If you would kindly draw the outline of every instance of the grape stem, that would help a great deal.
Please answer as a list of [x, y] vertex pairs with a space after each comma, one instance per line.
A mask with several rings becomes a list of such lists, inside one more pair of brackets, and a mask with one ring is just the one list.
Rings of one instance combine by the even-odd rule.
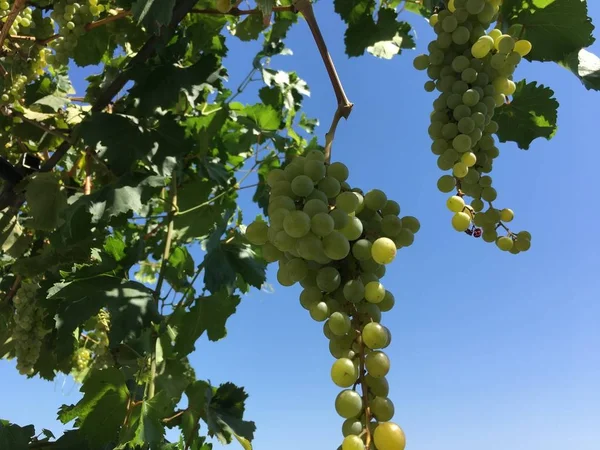
[[[154, 292], [154, 296], [157, 309], [159, 305], [161, 291], [165, 278], [167, 265], [170, 255], [174, 231], [174, 220], [177, 210], [177, 178], [175, 172], [173, 172], [169, 194], [168, 204], [171, 205], [167, 219], [167, 228], [158, 280]], [[147, 399], [152, 399], [155, 393], [156, 361], [156, 343], [157, 337], [154, 336], [151, 357], [151, 371]]]
[[25, 7], [26, 0], [15, 0], [15, 1], [6, 21], [0, 33], [0, 49], [2, 47], [11, 27], [15, 20], [18, 15]]
[[366, 435], [365, 440], [365, 448], [368, 449], [370, 448], [371, 437], [370, 428], [369, 428], [371, 416], [370, 409], [368, 405], [368, 387], [366, 382], [365, 373], [365, 344], [361, 339], [360, 348], [360, 360], [359, 377], [361, 382], [361, 386], [363, 401], [365, 408], [365, 426], [364, 431]]
[[5, 302], [10, 302], [15, 295], [19, 288], [20, 287], [22, 278], [21, 275], [17, 275], [12, 285], [5, 298]]
[[337, 106], [331, 126], [326, 136], [325, 155], [326, 162], [329, 163], [331, 158], [331, 149], [338, 123], [342, 117], [347, 119], [351, 113], [353, 105], [347, 97], [337, 72], [331, 56], [328, 50], [319, 26], [310, 0], [294, 0], [293, 5], [297, 11], [301, 13], [305, 18], [307, 22], [324, 63], [332, 85], [336, 98]]

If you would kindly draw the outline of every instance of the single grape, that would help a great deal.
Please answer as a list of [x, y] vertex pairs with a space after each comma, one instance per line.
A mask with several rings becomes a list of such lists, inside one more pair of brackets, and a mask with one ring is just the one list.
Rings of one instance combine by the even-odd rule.
[[379, 309], [383, 312], [385, 312], [390, 311], [393, 307], [395, 303], [395, 299], [392, 293], [391, 292], [386, 290], [384, 298], [378, 305]]
[[336, 179], [341, 183], [342, 182], [346, 181], [349, 175], [349, 171], [346, 165], [342, 163], [338, 162], [334, 162], [327, 167], [327, 175]]
[[293, 211], [288, 215], [286, 216], [283, 222], [283, 226], [286, 233], [292, 237], [296, 238], [300, 238], [306, 235], [310, 231], [311, 225], [311, 220], [309, 216], [305, 213], [301, 211]]
[[246, 229], [245, 235], [249, 242], [255, 245], [262, 245], [266, 243], [268, 239], [268, 232], [269, 228], [266, 222], [258, 220], [251, 223]]
[[372, 322], [364, 326], [362, 332], [362, 337], [364, 344], [371, 349], [376, 349], [381, 348], [386, 345], [387, 339], [387, 334], [384, 328], [378, 323]]
[[471, 218], [470, 214], [463, 212], [457, 212], [452, 218], [452, 225], [455, 230], [461, 232], [466, 230], [470, 227]]
[[299, 282], [307, 276], [308, 272], [308, 267], [306, 261], [300, 258], [293, 258], [286, 263], [286, 269], [288, 273], [289, 278], [294, 282]]
[[313, 306], [322, 301], [323, 297], [322, 293], [320, 289], [316, 287], [307, 287], [301, 292], [300, 297], [300, 303], [302, 307], [308, 310]]
[[292, 180], [291, 185], [291, 189], [294, 194], [301, 197], [307, 197], [312, 192], [314, 188], [314, 184], [311, 178], [305, 175], [300, 175]]
[[347, 389], [339, 393], [335, 401], [335, 408], [337, 413], [342, 417], [346, 419], [353, 418], [357, 417], [361, 412], [363, 407], [363, 403], [361, 398], [359, 394], [353, 390]]
[[358, 436], [362, 432], [363, 428], [363, 422], [357, 419], [346, 419], [342, 426], [342, 433], [344, 437], [352, 435]]
[[341, 450], [365, 450], [365, 445], [362, 439], [355, 435], [350, 435], [345, 437], [342, 443]]
[[514, 216], [514, 214], [512, 210], [507, 208], [505, 208], [501, 210], [500, 215], [500, 219], [504, 222], [509, 222], [513, 220]]
[[[380, 351], [374, 351], [367, 354], [365, 358], [365, 366], [368, 372], [371, 376], [375, 378], [379, 378], [383, 377], [387, 375], [390, 369], [390, 361], [388, 356], [384, 352]], [[386, 338], [387, 341], [387, 335]]]
[[414, 233], [417, 233], [420, 229], [421, 226], [419, 221], [416, 217], [412, 216], [405, 216], [401, 218], [402, 224], [403, 227], [408, 229]]
[[355, 242], [352, 246], [352, 253], [355, 258], [360, 261], [367, 260], [371, 258], [371, 253], [372, 243], [366, 239], [360, 239]]
[[329, 328], [334, 335], [339, 336], [344, 336], [350, 331], [351, 327], [351, 321], [348, 315], [342, 312], [333, 312], [330, 317], [328, 322], [329, 324]]
[[343, 291], [344, 298], [348, 301], [352, 303], [357, 303], [361, 301], [365, 296], [365, 286], [360, 279], [356, 279], [347, 281], [344, 286]]
[[316, 321], [321, 322], [325, 321], [329, 315], [329, 310], [328, 306], [326, 302], [320, 302], [310, 307], [309, 311], [311, 318]]
[[374, 444], [378, 450], [404, 450], [406, 446], [406, 439], [403, 430], [396, 424], [392, 422], [384, 422], [379, 424], [374, 433]]
[[385, 289], [383, 285], [377, 281], [373, 281], [368, 283], [365, 287], [364, 293], [364, 297], [368, 302], [373, 303], [380, 303], [384, 299], [385, 295]]
[[337, 386], [342, 387], [349, 387], [354, 384], [358, 377], [358, 372], [352, 360], [345, 358], [340, 358], [333, 363], [331, 370], [331, 379]]
[[523, 57], [526, 56], [531, 52], [532, 48], [532, 43], [527, 40], [519, 40], [515, 43], [514, 50], [516, 52]]
[[385, 215], [382, 220], [381, 224], [381, 228], [384, 234], [389, 237], [393, 237], [397, 235], [401, 231], [403, 224], [401, 219], [395, 215]]
[[356, 217], [349, 217], [348, 222], [345, 227], [339, 231], [345, 236], [348, 241], [354, 241], [358, 239], [362, 235], [363, 231], [363, 225], [360, 219]]
[[437, 186], [440, 191], [446, 193], [450, 192], [455, 189], [456, 185], [456, 181], [455, 178], [449, 175], [444, 175], [438, 179]]
[[328, 213], [322, 212], [314, 215], [311, 219], [311, 230], [315, 235], [323, 237], [329, 235], [334, 229], [334, 220]]
[[496, 241], [496, 244], [500, 249], [504, 251], [508, 251], [512, 249], [514, 244], [514, 243], [513, 239], [509, 236], [501, 236], [503, 237], [499, 237]]
[[455, 195], [448, 198], [446, 205], [449, 210], [453, 212], [459, 212], [463, 211], [465, 204], [464, 199], [460, 196]]
[[350, 250], [350, 245], [348, 239], [341, 233], [337, 231], [330, 232], [330, 234], [323, 238], [323, 248], [325, 255], [333, 260], [342, 260], [349, 254]]
[[314, 182], [318, 182], [326, 176], [326, 171], [325, 164], [321, 161], [316, 160], [312, 158], [311, 160], [307, 160], [304, 166], [304, 174], [311, 178]]
[[355, 192], [343, 192], [337, 196], [336, 201], [336, 207], [340, 209], [348, 214], [354, 213], [358, 209], [359, 203], [359, 199]]
[[393, 402], [389, 398], [383, 397], [375, 397], [370, 403], [369, 405], [372, 413], [379, 422], [386, 422], [392, 419], [395, 412], [395, 408]]
[[425, 54], [421, 54], [416, 57], [413, 61], [413, 66], [418, 70], [426, 70], [429, 66], [429, 56]]
[[366, 207], [374, 211], [382, 209], [386, 205], [387, 201], [387, 197], [383, 191], [377, 189], [373, 189], [365, 195], [364, 200]]
[[[379, 264], [388, 264], [392, 262], [395, 258], [397, 250], [393, 240], [385, 237], [377, 239], [373, 244], [371, 249], [371, 253], [373, 260]], [[400, 232], [399, 236], [402, 234]]]

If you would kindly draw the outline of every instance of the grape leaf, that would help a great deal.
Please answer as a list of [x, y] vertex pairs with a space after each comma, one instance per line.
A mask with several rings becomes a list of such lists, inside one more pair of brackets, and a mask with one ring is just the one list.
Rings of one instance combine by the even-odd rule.
[[66, 194], [62, 190], [57, 177], [54, 173], [47, 172], [45, 173], [38, 173], [32, 176], [26, 187], [25, 197], [31, 213], [32, 219], [25, 222], [28, 227], [43, 230], [52, 230], [58, 226], [61, 213], [67, 206]]
[[226, 383], [220, 385], [214, 394], [209, 397], [206, 419], [209, 431], [209, 436], [216, 436], [222, 444], [230, 443], [234, 436], [246, 450], [251, 450], [252, 447], [249, 441], [253, 440], [256, 427], [254, 422], [242, 420], [245, 408], [245, 402], [248, 396], [242, 387], [240, 388], [231, 383]]
[[181, 292], [183, 290], [189, 285], [188, 281], [188, 277], [194, 275], [194, 260], [185, 246], [178, 246], [171, 252], [165, 272], [165, 278], [168, 282], [177, 292]]
[[375, 6], [375, 0], [334, 0], [334, 6], [335, 10], [346, 23], [351, 24], [358, 22], [366, 15], [372, 16]]
[[562, 61], [559, 64], [573, 72], [581, 81], [584, 86], [589, 90], [600, 90], [600, 58], [594, 54], [585, 49], [582, 49], [577, 52], [574, 52], [570, 54]]
[[133, 408], [128, 425], [120, 433], [120, 448], [124, 449], [148, 444], [150, 448], [153, 448], [162, 441], [164, 434], [164, 426], [162, 419], [173, 414], [173, 403], [165, 391], [159, 391], [152, 399], [143, 401]]
[[181, 358], [172, 354], [173, 350], [170, 344], [171, 340], [161, 336], [162, 347], [166, 352], [164, 365], [158, 370], [158, 374], [156, 378], [156, 387], [157, 391], [163, 391], [174, 403], [178, 403], [181, 398], [182, 394], [189, 385], [195, 381], [195, 374], [193, 369], [186, 358]]
[[186, 356], [194, 350], [194, 344], [202, 335], [206, 330], [209, 340], [216, 341], [225, 337], [227, 332], [225, 327], [227, 319], [236, 312], [236, 308], [240, 302], [240, 297], [235, 295], [230, 295], [225, 290], [207, 297], [198, 297], [195, 301], [194, 305], [181, 319], [181, 323], [179, 327], [179, 333], [176, 339], [175, 351]]
[[532, 43], [533, 49], [526, 59], [541, 61], [561, 61], [568, 55], [592, 44], [595, 40], [592, 34], [594, 27], [587, 13], [587, 2], [579, 0], [504, 0], [501, 9], [504, 27], [508, 28], [512, 24], [522, 24], [525, 31], [523, 37]]
[[112, 57], [111, 46], [114, 50], [114, 44], [111, 43], [112, 37], [107, 27], [97, 27], [88, 31], [78, 38], [76, 42], [77, 44], [73, 51], [73, 60], [78, 66], [82, 67], [99, 64], [105, 56]]
[[557, 111], [559, 104], [553, 96], [554, 92], [550, 89], [534, 82], [527, 84], [525, 79], [518, 83], [511, 102], [496, 109], [494, 119], [499, 125], [498, 137], [500, 142], [513, 141], [522, 149], [528, 149], [532, 141], [540, 136], [551, 140], [557, 129]]
[[219, 242], [216, 246], [208, 248], [204, 261], [205, 273], [204, 280], [206, 288], [213, 293], [220, 291], [224, 287], [232, 291], [235, 287], [238, 276], [245, 282], [257, 288], [261, 287], [265, 280], [266, 265], [257, 258], [255, 253], [249, 245], [235, 242], [225, 243]]
[[9, 421], [0, 419], [0, 449], [21, 450], [29, 450], [29, 443], [35, 434], [35, 429], [33, 425], [28, 425], [23, 427], [10, 423]]
[[258, 39], [259, 36], [262, 30], [266, 28], [263, 22], [262, 14], [250, 14], [240, 22], [236, 25], [236, 36], [242, 41], [249, 41]]
[[280, 128], [282, 118], [280, 111], [276, 110], [271, 106], [267, 105], [259, 104], [243, 106], [239, 104], [232, 104], [231, 108], [238, 114], [238, 118], [249, 125], [254, 126], [259, 130], [263, 132], [275, 131]]
[[111, 326], [109, 337], [112, 346], [117, 346], [123, 341], [132, 339], [141, 334], [142, 330], [153, 322], [158, 322], [160, 317], [156, 309], [152, 290], [139, 283], [109, 276], [99, 276], [94, 278], [76, 280], [63, 286], [57, 286], [58, 291], [50, 293], [48, 299], [45, 303], [48, 311], [54, 314], [57, 331], [57, 355], [62, 358], [72, 350], [72, 335], [76, 328], [98, 312], [105, 305], [111, 313]]
[[193, 106], [204, 89], [212, 90], [214, 84], [218, 81], [221, 68], [218, 58], [214, 54], [202, 55], [196, 63], [188, 67], [183, 68], [170, 64], [160, 66], [151, 71], [145, 70], [140, 72], [140, 76], [135, 79], [136, 83], [130, 91], [130, 97], [137, 99], [137, 108], [143, 115], [152, 115], [158, 107], [165, 109], [174, 107], [180, 100], [180, 94], [184, 94], [189, 103]]
[[[346, 54], [351, 57], [357, 57], [363, 55], [368, 48], [372, 46], [371, 53], [378, 53], [378, 56], [390, 56], [390, 53], [394, 51], [392, 47], [396, 46], [398, 51], [393, 54], [398, 54], [402, 48], [414, 48], [415, 44], [414, 40], [408, 33], [411, 29], [410, 25], [405, 22], [398, 22], [396, 11], [386, 8], [380, 8], [377, 23], [370, 14], [363, 15], [359, 20], [350, 24], [345, 34]], [[387, 44], [382, 44], [382, 42], [387, 42]]]
[[219, 218], [223, 203], [227, 197], [222, 197], [211, 204], [207, 203], [215, 185], [207, 179], [198, 177], [184, 184], [178, 191], [178, 207], [180, 213], [175, 216], [174, 221], [174, 228], [179, 239], [188, 240], [188, 239], [205, 237], [210, 234]]
[[172, 12], [175, 4], [175, 0], [137, 0], [132, 6], [131, 10], [134, 18], [138, 24], [144, 23], [150, 30], [157, 30], [161, 27], [170, 23], [172, 16]]
[[23, 228], [20, 224], [16, 216], [0, 213], [0, 247], [1, 251], [6, 253], [15, 258], [21, 257], [26, 250], [30, 241], [29, 237], [23, 233]]
[[84, 397], [75, 405], [69, 406], [65, 405], [59, 410], [58, 418], [64, 424], [78, 418], [79, 429], [82, 435], [96, 446], [108, 443], [115, 439], [124, 420], [127, 409], [127, 402], [129, 395], [124, 376], [118, 369], [111, 367], [110, 368], [93, 371], [81, 388]]

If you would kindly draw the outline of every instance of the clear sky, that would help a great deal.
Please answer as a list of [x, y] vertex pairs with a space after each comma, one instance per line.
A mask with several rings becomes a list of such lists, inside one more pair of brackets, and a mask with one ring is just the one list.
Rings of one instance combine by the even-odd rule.
[[[428, 118], [435, 95], [422, 90], [425, 75], [412, 69], [412, 58], [425, 50], [434, 33], [419, 16], [403, 13], [416, 28], [418, 49], [386, 62], [370, 56], [348, 60], [343, 50], [343, 25], [329, 2], [320, 1], [315, 9], [348, 95], [355, 107], [349, 121], [340, 123], [332, 157], [350, 166], [350, 183], [365, 190], [378, 187], [401, 204], [403, 214], [417, 215], [423, 225], [412, 247], [401, 251], [382, 282], [396, 295], [396, 308], [382, 318], [395, 337], [387, 351], [391, 358], [390, 395], [396, 406], [395, 421], [405, 429], [409, 450], [598, 450], [600, 446], [600, 244], [598, 240], [598, 169], [600, 162], [598, 139], [600, 93], [586, 90], [570, 72], [554, 64], [522, 63], [514, 79], [536, 80], [553, 88], [560, 103], [558, 133], [552, 141], [536, 140], [528, 152], [509, 144], [500, 144], [501, 157], [495, 162], [493, 176], [499, 194], [497, 204], [515, 210], [514, 228], [529, 230], [533, 235], [531, 251], [515, 256], [452, 230], [445, 195], [436, 190], [436, 180], [441, 174], [429, 149]], [[303, 450], [307, 448], [334, 450], [341, 442], [341, 422], [332, 405], [339, 390], [328, 378], [332, 360], [320, 323], [313, 322], [297, 300], [301, 287], [276, 287], [273, 267], [268, 271], [274, 293], [254, 291], [243, 299], [237, 314], [228, 321], [228, 338], [213, 344], [203, 337], [191, 359], [199, 377], [217, 383], [231, 381], [248, 389], [247, 418], [257, 421], [255, 450]], [[75, 403], [79, 396], [72, 380], [60, 377], [53, 383], [19, 377], [12, 362], [0, 361], [0, 416], [21, 424], [32, 423], [60, 432], [55, 410], [63, 403]], [[272, 67], [296, 71], [310, 86], [313, 95], [305, 101], [306, 113], [321, 120], [320, 135], [325, 133], [335, 109], [335, 100], [325, 71], [305, 22], [295, 26], [287, 43], [295, 55], [275, 58]], [[230, 55], [227, 64], [233, 89], [249, 69], [255, 47], [229, 39]], [[258, 210], [250, 201], [250, 192], [244, 191], [245, 218], [250, 219]], [[588, 1], [591, 18], [600, 26], [600, 3]], [[600, 43], [590, 49], [600, 55]], [[83, 82], [80, 76], [75, 85], [81, 89]]]

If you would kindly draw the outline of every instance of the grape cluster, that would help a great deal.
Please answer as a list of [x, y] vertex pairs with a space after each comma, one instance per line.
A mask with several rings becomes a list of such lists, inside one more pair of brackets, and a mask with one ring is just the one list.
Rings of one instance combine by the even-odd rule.
[[92, 328], [90, 332], [81, 335], [80, 342], [80, 346], [75, 352], [72, 357], [72, 363], [71, 374], [76, 382], [83, 382], [91, 368], [105, 368], [112, 364], [112, 357], [108, 350], [109, 344], [108, 333], [110, 330], [110, 313], [102, 308], [97, 315], [91, 319], [85, 326], [85, 328]]
[[[33, 22], [32, 15], [32, 9], [28, 7], [22, 10], [16, 17], [14, 21], [9, 29], [9, 35], [18, 35], [21, 30], [27, 33], [31, 27], [36, 26]], [[3, 24], [8, 18], [8, 14], [12, 8], [11, 2], [4, 0], [0, 2], [0, 12], [1, 10], [4, 16], [1, 21]]]
[[330, 352], [335, 359], [330, 374], [334, 383], [342, 389], [335, 401], [335, 410], [345, 420], [342, 427], [343, 438], [342, 450], [402, 450], [406, 442], [402, 429], [391, 421], [394, 415], [394, 403], [388, 398], [389, 388], [386, 376], [390, 369], [390, 360], [383, 351], [391, 342], [391, 330], [380, 324], [382, 313], [391, 310], [395, 302], [394, 297], [381, 282], [388, 264], [394, 260], [398, 249], [411, 245], [420, 227], [418, 220], [411, 216], [399, 217], [400, 205], [375, 188], [365, 194], [347, 183], [349, 169], [342, 163], [325, 164], [323, 152], [312, 150], [305, 156], [297, 156], [283, 169], [273, 169], [267, 176], [270, 193], [268, 209], [269, 224], [259, 218], [246, 228], [247, 239], [253, 244], [261, 246], [263, 258], [268, 262], [278, 262], [277, 280], [285, 287], [299, 282], [303, 289], [300, 295], [300, 303], [315, 321], [323, 322], [323, 332], [328, 339]]
[[73, 356], [73, 367], [71, 373], [75, 381], [81, 383], [84, 379], [87, 374], [92, 358], [92, 351], [85, 347], [79, 347], [75, 352]]
[[[448, 201], [448, 207], [454, 213], [451, 222], [454, 229], [496, 244], [502, 250], [518, 253], [530, 248], [530, 235], [526, 231], [516, 234], [509, 231], [503, 222], [512, 220], [513, 214], [510, 209], [496, 209], [493, 205], [498, 193], [492, 186], [492, 178], [486, 174], [491, 172], [494, 159], [500, 155], [493, 136], [498, 130], [498, 123], [492, 120], [496, 108], [504, 105], [508, 96], [514, 94], [516, 86], [512, 78], [514, 72], [521, 59], [529, 53], [532, 47], [529, 41], [519, 38], [522, 33], [522, 26], [514, 25], [504, 34], [496, 28], [486, 32], [492, 23], [497, 20], [501, 0], [450, 0], [448, 8], [431, 17], [430, 22], [437, 36], [428, 46], [429, 54], [418, 55], [413, 62], [417, 70], [426, 70], [430, 80], [425, 83], [425, 89], [430, 92], [438, 89], [440, 95], [434, 102], [428, 132], [433, 141], [431, 151], [438, 156], [437, 163], [439, 169], [452, 172], [440, 177], [437, 184], [440, 191], [445, 193], [456, 192]], [[467, 206], [463, 199], [466, 195], [473, 199]], [[506, 236], [498, 236], [498, 229], [506, 230]]]
[[25, 375], [30, 375], [34, 372], [33, 368], [39, 357], [43, 338], [49, 331], [44, 327], [43, 322], [45, 314], [44, 310], [37, 305], [35, 299], [38, 286], [36, 283], [28, 282], [23, 282], [13, 298], [13, 303], [15, 308], [14, 323], [12, 331], [12, 337], [14, 341], [17, 361], [17, 368], [20, 374]]
[[91, 22], [107, 9], [107, 6], [100, 4], [98, 0], [87, 0], [87, 3], [80, 4], [72, 0], [61, 0], [54, 3], [54, 8], [50, 15], [58, 26], [58, 33], [60, 37], [53, 41], [50, 46], [56, 53], [48, 57], [49, 64], [67, 65], [69, 60], [69, 55], [76, 46], [78, 40], [86, 31], [86, 25]]

